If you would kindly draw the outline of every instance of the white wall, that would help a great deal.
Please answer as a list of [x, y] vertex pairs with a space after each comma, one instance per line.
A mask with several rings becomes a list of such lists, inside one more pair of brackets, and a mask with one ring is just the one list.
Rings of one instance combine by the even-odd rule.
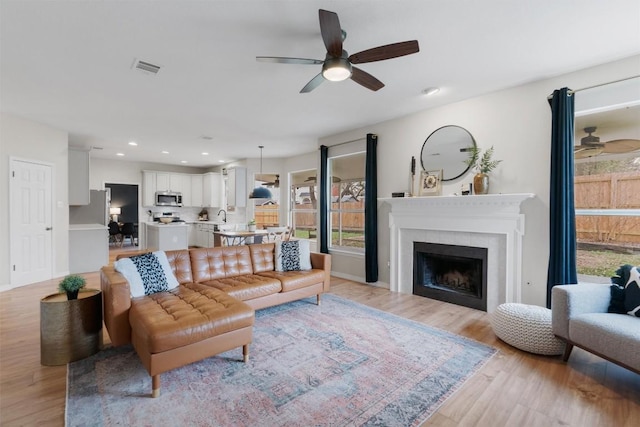
[[9, 233], [9, 161], [10, 157], [14, 157], [52, 164], [53, 193], [52, 198], [52, 220], [53, 232], [52, 236], [53, 254], [52, 273], [53, 277], [59, 277], [65, 275], [68, 271], [68, 253], [69, 243], [68, 222], [68, 133], [63, 131], [38, 123], [5, 113], [0, 113], [0, 160], [2, 173], [0, 173], [0, 201], [0, 233], [3, 237], [0, 241], [0, 287], [8, 285], [10, 280]]
[[[548, 251], [549, 178], [551, 115], [547, 97], [555, 89], [566, 87], [577, 89], [605, 83], [636, 75], [640, 69], [640, 55], [627, 59], [493, 93], [393, 120], [323, 138], [318, 144], [331, 145], [364, 137], [368, 133], [378, 134], [378, 197], [390, 197], [392, 191], [408, 191], [408, 178], [411, 155], [419, 159], [423, 142], [432, 131], [444, 125], [458, 125], [467, 129], [474, 137], [480, 149], [495, 147], [495, 158], [504, 160], [491, 175], [490, 193], [535, 193], [537, 197], [524, 205], [526, 220], [526, 234], [524, 239], [523, 302], [545, 306]], [[388, 206], [379, 204], [379, 265], [380, 281], [389, 283], [389, 245]], [[336, 273], [348, 277], [364, 277], [364, 260], [354, 260], [335, 253], [332, 267]], [[443, 194], [451, 194], [460, 190], [461, 183], [472, 182], [472, 172], [461, 178], [444, 184]]]

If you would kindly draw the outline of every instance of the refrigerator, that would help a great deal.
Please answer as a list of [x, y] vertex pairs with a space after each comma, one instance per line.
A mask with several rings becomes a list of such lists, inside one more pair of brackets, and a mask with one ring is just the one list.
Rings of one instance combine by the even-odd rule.
[[90, 190], [90, 203], [87, 205], [69, 207], [69, 224], [95, 224], [108, 225], [109, 213], [109, 198], [106, 190]]
[[109, 234], [107, 229], [108, 219], [108, 196], [107, 191], [90, 190], [90, 202], [87, 206], [69, 206], [69, 272], [74, 274], [99, 271], [101, 267], [108, 264], [109, 256]]

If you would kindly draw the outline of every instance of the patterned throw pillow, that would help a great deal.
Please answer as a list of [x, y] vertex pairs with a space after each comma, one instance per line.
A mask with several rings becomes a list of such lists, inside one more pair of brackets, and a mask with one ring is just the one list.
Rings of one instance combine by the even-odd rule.
[[120, 259], [115, 264], [115, 269], [122, 274], [129, 283], [131, 296], [136, 297], [147, 295], [172, 289], [179, 285], [172, 271], [164, 250], [137, 256]]
[[312, 267], [310, 261], [310, 254], [309, 241], [305, 240], [294, 240], [292, 241], [276, 242], [275, 252], [276, 264], [276, 271], [291, 271], [310, 270]]
[[616, 275], [611, 278], [612, 283], [611, 288], [611, 299], [608, 311], [612, 313], [627, 314], [638, 317], [640, 317], [640, 268], [629, 265], [623, 265], [616, 271]]
[[640, 267], [632, 267], [629, 272], [629, 279], [625, 286], [625, 309], [628, 314], [636, 317], [640, 317]]

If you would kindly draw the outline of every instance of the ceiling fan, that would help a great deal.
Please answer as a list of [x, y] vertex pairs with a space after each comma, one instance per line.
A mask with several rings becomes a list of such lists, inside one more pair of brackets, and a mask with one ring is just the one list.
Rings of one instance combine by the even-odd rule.
[[346, 32], [341, 27], [337, 13], [319, 9], [319, 20], [321, 33], [327, 52], [324, 60], [300, 58], [257, 56], [256, 61], [290, 64], [302, 64], [311, 65], [322, 64], [322, 71], [303, 87], [300, 93], [306, 93], [310, 92], [320, 85], [324, 80], [341, 81], [350, 78], [357, 83], [375, 92], [385, 86], [383, 83], [368, 73], [351, 65], [379, 61], [399, 57], [419, 52], [418, 40], [401, 42], [372, 48], [349, 56], [347, 51], [343, 49], [343, 42], [346, 37]]
[[279, 188], [280, 182], [279, 178], [279, 174], [276, 174], [275, 177], [274, 181], [266, 182], [261, 185], [268, 187]]
[[592, 135], [598, 127], [593, 126], [584, 128], [584, 130], [588, 135], [582, 138], [579, 145], [574, 145], [574, 159], [582, 159], [597, 156], [603, 154], [615, 154], [632, 152], [640, 150], [640, 140], [634, 139], [621, 139], [604, 142], [600, 142], [600, 137]]

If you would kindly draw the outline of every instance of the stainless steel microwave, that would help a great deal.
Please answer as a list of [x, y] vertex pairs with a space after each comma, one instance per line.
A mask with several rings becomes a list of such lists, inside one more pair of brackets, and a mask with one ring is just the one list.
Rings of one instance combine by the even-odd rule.
[[155, 206], [161, 206], [182, 207], [182, 194], [178, 192], [173, 192], [159, 191], [155, 193]]

